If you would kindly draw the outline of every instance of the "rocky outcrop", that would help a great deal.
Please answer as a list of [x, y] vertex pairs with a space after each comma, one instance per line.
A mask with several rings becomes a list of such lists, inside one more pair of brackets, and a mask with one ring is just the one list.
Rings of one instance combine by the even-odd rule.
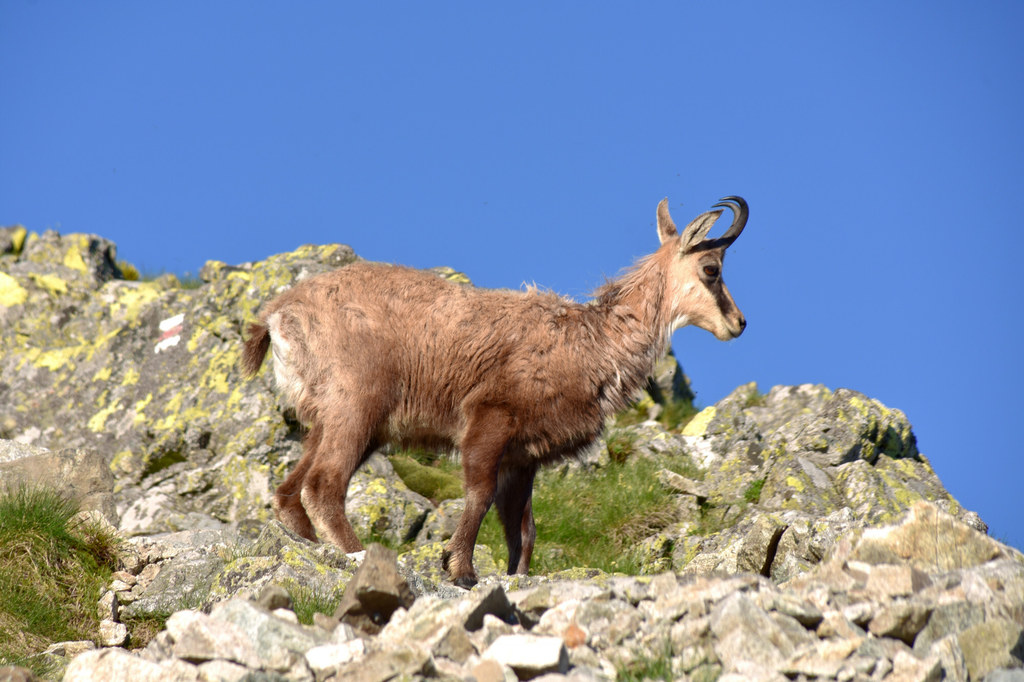
[[[982, 679], [992, 671], [1020, 665], [1024, 626], [1024, 581], [1020, 554], [986, 537], [984, 523], [949, 495], [920, 451], [905, 415], [855, 391], [810, 385], [774, 387], [764, 395], [751, 383], [698, 414], [679, 432], [656, 421], [667, 395], [684, 404], [693, 396], [673, 356], [660, 363], [645, 398], [593, 449], [556, 470], [559, 477], [582, 477], [631, 457], [647, 459], [658, 473], [650, 482], [670, 492], [675, 503], [630, 548], [646, 577], [611, 576], [580, 566], [584, 580], [555, 576], [505, 577], [486, 546], [477, 546], [473, 560], [483, 583], [468, 594], [450, 584], [440, 569], [440, 555], [463, 501], [423, 496], [407, 486], [424, 468], [406, 461], [401, 478], [385, 455], [375, 453], [353, 479], [346, 508], [359, 535], [406, 548], [393, 563], [303, 541], [272, 519], [269, 495], [300, 456], [301, 427], [277, 399], [267, 372], [245, 381], [237, 369], [243, 330], [261, 303], [302, 278], [355, 261], [357, 256], [344, 245], [309, 246], [238, 267], [210, 261], [195, 286], [184, 287], [170, 274], [149, 282], [125, 279], [113, 243], [91, 235], [32, 234], [7, 227], [0, 235], [0, 481], [45, 482], [69, 493], [130, 537], [122, 567], [98, 606], [104, 621], [94, 643], [61, 643], [40, 656], [68, 670], [66, 679], [278, 679], [388, 679], [402, 677], [521, 679], [565, 674], [580, 679], [610, 679], [622, 672], [674, 679]], [[141, 653], [124, 649], [140, 643], [132, 630], [141, 622], [166, 624]], [[441, 267], [436, 274], [465, 282], [463, 275]], [[362, 564], [371, 578], [353, 578]]]
[[663, 470], [662, 484], [679, 493], [681, 513], [675, 524], [644, 542], [645, 564], [652, 570], [671, 570], [699, 574], [754, 572], [781, 582], [814, 567], [839, 536], [849, 530], [892, 522], [918, 500], [930, 501], [978, 530], [988, 531], [977, 515], [962, 508], [944, 487], [918, 448], [909, 423], [904, 414], [854, 391], [842, 389], [833, 392], [822, 386], [779, 386], [762, 395], [754, 384], [740, 387], [725, 399], [699, 413], [679, 435], [667, 434], [658, 439], [660, 453], [680, 452], [692, 460], [697, 481]]
[[[680, 680], [982, 680], [997, 672], [1021, 667], [1024, 653], [1024, 557], [957, 520], [933, 504], [919, 501], [899, 523], [845, 534], [814, 569], [781, 584], [754, 573], [715, 577], [667, 573], [637, 577], [599, 575], [576, 581], [488, 576], [473, 591], [417, 591], [414, 600], [393, 559], [345, 557], [347, 569], [361, 561], [374, 563], [348, 588], [387, 609], [370, 608], [375, 615], [364, 628], [319, 615], [312, 625], [300, 625], [286, 589], [275, 593], [273, 580], [256, 592], [252, 583], [233, 596], [199, 609], [177, 610], [147, 647], [134, 652], [117, 647], [95, 648], [71, 657], [64, 679], [200, 680], [285, 677], [294, 680], [361, 680], [377, 682], [395, 678], [506, 680], [548, 679], [611, 680], [622, 674]], [[278, 530], [277, 556], [314, 556], [317, 546]], [[185, 538], [168, 539], [169, 549], [154, 551], [154, 540], [134, 540], [148, 559], [175, 551]], [[951, 565], [941, 538], [956, 538], [956, 566]], [[193, 530], [193, 549], [211, 540]], [[277, 576], [292, 560], [277, 558]], [[347, 593], [343, 605], [360, 601]]]
[[299, 456], [298, 427], [277, 404], [265, 375], [249, 383], [237, 371], [243, 325], [252, 320], [260, 303], [295, 280], [351, 262], [357, 257], [344, 245], [311, 246], [252, 265], [230, 266], [212, 261], [202, 269], [202, 285], [184, 289], [172, 275], [149, 281], [120, 280], [113, 244], [96, 236], [47, 234], [26, 236], [20, 252], [2, 257], [4, 292], [0, 341], [5, 352], [0, 356], [0, 424], [5, 438], [52, 449], [83, 448], [102, 453], [116, 479], [116, 501], [122, 527], [128, 533], [151, 533], [269, 519], [268, 489]]

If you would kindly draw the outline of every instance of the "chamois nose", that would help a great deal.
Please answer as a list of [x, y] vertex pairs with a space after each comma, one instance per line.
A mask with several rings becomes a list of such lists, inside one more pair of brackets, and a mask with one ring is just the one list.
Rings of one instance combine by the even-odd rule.
[[744, 316], [740, 314], [735, 327], [729, 330], [732, 338], [738, 338], [742, 334], [745, 329], [746, 325], [746, 320]]

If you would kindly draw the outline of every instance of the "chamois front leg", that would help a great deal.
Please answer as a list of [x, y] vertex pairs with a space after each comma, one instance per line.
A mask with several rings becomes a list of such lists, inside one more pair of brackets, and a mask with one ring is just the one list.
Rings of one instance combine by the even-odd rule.
[[463, 470], [465, 479], [466, 499], [465, 509], [453, 534], [442, 556], [442, 566], [449, 574], [454, 584], [469, 589], [478, 582], [472, 563], [473, 551], [481, 523], [494, 498], [500, 464], [511, 433], [511, 420], [507, 412], [500, 408], [480, 407], [470, 417], [461, 445]]
[[499, 474], [495, 505], [503, 527], [508, 551], [508, 574], [527, 574], [536, 536], [536, 531], [532, 513], [531, 497], [536, 468], [534, 463], [521, 466], [503, 466]]

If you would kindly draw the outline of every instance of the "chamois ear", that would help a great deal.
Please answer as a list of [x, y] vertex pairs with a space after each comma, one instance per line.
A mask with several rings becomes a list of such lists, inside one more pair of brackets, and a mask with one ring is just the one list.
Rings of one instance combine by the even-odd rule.
[[667, 198], [663, 198], [658, 205], [657, 210], [657, 227], [660, 244], [677, 235], [677, 229], [669, 214], [668, 203]]
[[690, 222], [684, 230], [681, 239], [681, 249], [683, 253], [689, 252], [702, 242], [713, 225], [722, 214], [722, 210], [714, 210], [703, 213]]

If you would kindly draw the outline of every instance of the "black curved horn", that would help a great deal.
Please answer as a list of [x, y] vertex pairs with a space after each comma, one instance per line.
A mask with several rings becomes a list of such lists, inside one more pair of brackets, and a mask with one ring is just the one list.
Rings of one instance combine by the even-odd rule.
[[738, 196], [728, 196], [721, 199], [714, 207], [729, 208], [734, 214], [733, 222], [723, 236], [716, 241], [722, 243], [727, 247], [733, 243], [743, 230], [747, 221], [749, 213], [748, 205], [744, 199]]

